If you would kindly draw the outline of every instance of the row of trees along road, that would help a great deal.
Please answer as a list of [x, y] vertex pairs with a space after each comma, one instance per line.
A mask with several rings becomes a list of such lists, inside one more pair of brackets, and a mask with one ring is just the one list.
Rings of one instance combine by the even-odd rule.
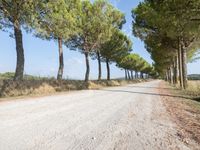
[[155, 68], [157, 72], [168, 80], [172, 83], [176, 84], [179, 79], [181, 88], [187, 88], [187, 62], [197, 59], [197, 54], [199, 54], [200, 42], [200, 0], [163, 0], [159, 1], [155, 0], [146, 0], [140, 3], [137, 8], [133, 9], [132, 14], [134, 20], [133, 23], [133, 31], [134, 35], [142, 39], [144, 42], [149, 53], [151, 54], [152, 58], [155, 62]]
[[[130, 55], [132, 44], [131, 40], [120, 30], [125, 22], [125, 16], [117, 9], [113, 7], [110, 3], [105, 0], [96, 0], [92, 3], [88, 0], [47, 0], [49, 1], [43, 0], [0, 0], [0, 28], [1, 30], [13, 33], [16, 43], [17, 62], [14, 80], [23, 80], [25, 58], [24, 55], [22, 28], [26, 31], [44, 40], [52, 40], [58, 42], [59, 62], [59, 67], [57, 77], [58, 81], [62, 79], [64, 67], [63, 48], [63, 44], [72, 50], [77, 50], [85, 55], [86, 67], [85, 81], [89, 81], [90, 66], [89, 57], [91, 57], [98, 60], [99, 75], [97, 79], [101, 80], [101, 62], [106, 62], [107, 70], [107, 79], [110, 80], [110, 69], [109, 64], [113, 62], [117, 63], [122, 68], [133, 71], [136, 68], [126, 68], [126, 66], [122, 64], [123, 60]], [[151, 66], [144, 62], [143, 66]], [[153, 70], [144, 72], [145, 73], [149, 73]], [[142, 71], [141, 67], [138, 71]]]
[[[119, 65], [117, 66], [125, 69], [125, 78], [128, 79], [132, 79], [136, 78], [134, 79], [141, 78], [149, 78], [149, 76], [154, 77], [158, 76], [157, 75], [157, 74], [154, 69], [150, 64], [137, 54], [130, 54], [126, 56], [121, 59], [120, 60], [117, 65]], [[134, 78], [133, 71], [135, 71], [135, 76]], [[138, 73], [140, 72], [140, 77]]]

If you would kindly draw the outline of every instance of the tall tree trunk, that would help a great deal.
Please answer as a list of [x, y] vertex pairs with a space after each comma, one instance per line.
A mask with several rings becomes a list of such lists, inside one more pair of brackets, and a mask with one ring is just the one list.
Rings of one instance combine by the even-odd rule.
[[165, 75], [166, 73], [166, 80], [168, 83], [169, 80], [168, 71], [166, 71]]
[[171, 80], [171, 84], [175, 83], [174, 82], [174, 80], [173, 75], [174, 77], [173, 72], [173, 66], [171, 64], [170, 69], [170, 75], [171, 79], [169, 80]]
[[83, 53], [85, 54], [86, 68], [85, 78], [85, 82], [88, 82], [89, 80], [90, 67], [89, 60], [89, 56], [88, 52]]
[[136, 70], [135, 74], [135, 78], [138, 79], [138, 72]]
[[181, 55], [182, 57], [181, 52], [180, 40], [179, 38], [178, 45], [178, 63], [179, 77], [180, 87], [182, 90], [183, 86], [183, 81], [182, 68], [182, 59]]
[[187, 53], [186, 48], [183, 43], [181, 47], [182, 60], [182, 64], [183, 78], [183, 88], [186, 89], [187, 87]]
[[101, 59], [100, 54], [101, 53], [97, 52], [98, 66], [98, 79], [100, 82], [102, 75], [101, 63]]
[[62, 38], [59, 37], [58, 40], [59, 55], [59, 67], [57, 76], [57, 80], [62, 80], [63, 75], [64, 63], [63, 49], [62, 46]]
[[127, 70], [125, 68], [125, 78], [127, 81]]
[[134, 79], [133, 75], [133, 71], [131, 69], [131, 79], [133, 80]]
[[135, 71], [135, 79], [137, 79], [137, 71]]
[[127, 72], [129, 81], [131, 79], [130, 74], [128, 69]]
[[21, 28], [19, 23], [17, 22], [18, 23], [14, 23], [14, 32], [16, 45], [17, 61], [15, 73], [14, 78], [14, 80], [22, 80], [23, 78], [24, 70], [24, 66], [25, 60], [24, 56], [23, 41], [22, 33]]
[[174, 84], [177, 84], [178, 82], [178, 60], [177, 56], [175, 56], [174, 65]]
[[167, 68], [168, 78], [170, 84], [171, 82], [171, 77], [170, 68]]
[[106, 59], [106, 63], [107, 71], [107, 80], [110, 80], [110, 72], [109, 59]]
[[174, 58], [172, 66], [173, 78], [173, 82], [174, 86], [176, 83], [175, 79], [176, 81], [176, 71], [175, 60]]
[[140, 72], [140, 77], [142, 80], [142, 72]]

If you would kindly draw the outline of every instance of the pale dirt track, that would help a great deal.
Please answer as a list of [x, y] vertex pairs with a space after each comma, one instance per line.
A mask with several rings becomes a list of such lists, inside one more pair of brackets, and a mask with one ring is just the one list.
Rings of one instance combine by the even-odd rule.
[[108, 88], [100, 90], [80, 91], [66, 94], [23, 100], [9, 101], [0, 103], [0, 150], [171, 150], [185, 150], [189, 149], [185, 144], [180, 141], [177, 135], [176, 127], [167, 114], [159, 95], [158, 95], [158, 85], [160, 81], [153, 81], [151, 82], [137, 84], [120, 87]]

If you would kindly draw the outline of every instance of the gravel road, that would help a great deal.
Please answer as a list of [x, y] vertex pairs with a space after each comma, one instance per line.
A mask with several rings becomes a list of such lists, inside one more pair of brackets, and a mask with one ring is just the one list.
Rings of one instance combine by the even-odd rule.
[[20, 99], [12, 101], [0, 102], [0, 150], [180, 150], [186, 150], [191, 149], [181, 142], [177, 134], [176, 125], [171, 121], [159, 96], [158, 91], [159, 80], [149, 82], [124, 86], [120, 87], [107, 88], [99, 90], [80, 91], [58, 95], [42, 97], [38, 98]]

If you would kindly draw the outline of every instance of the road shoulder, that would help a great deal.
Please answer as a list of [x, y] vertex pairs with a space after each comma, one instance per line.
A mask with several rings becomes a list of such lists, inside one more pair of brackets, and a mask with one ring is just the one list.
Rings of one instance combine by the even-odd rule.
[[177, 130], [178, 132], [177, 134], [183, 142], [193, 149], [195, 150], [199, 149], [200, 145], [200, 103], [192, 100], [190, 99], [183, 98], [183, 96], [180, 91], [171, 87], [166, 83], [165, 82], [161, 82], [159, 86], [159, 92], [161, 96], [161, 99], [169, 115], [173, 122], [175, 122], [177, 126]]

